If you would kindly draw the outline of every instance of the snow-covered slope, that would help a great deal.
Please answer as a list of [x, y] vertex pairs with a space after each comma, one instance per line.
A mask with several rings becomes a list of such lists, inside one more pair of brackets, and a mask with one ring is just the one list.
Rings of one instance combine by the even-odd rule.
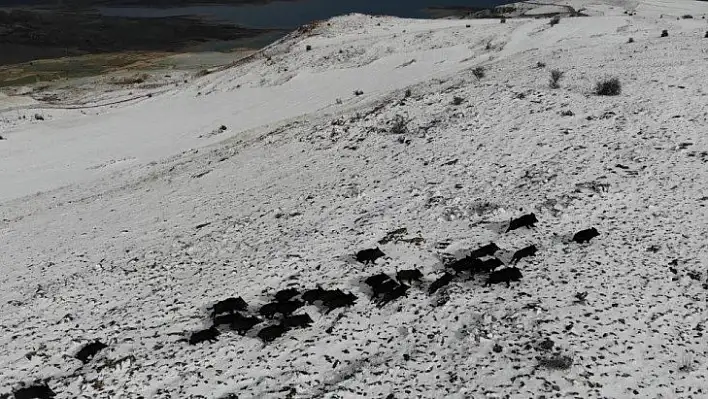
[[[0, 316], [0, 396], [31, 382], [44, 381], [61, 398], [258, 398], [451, 397], [703, 398], [706, 394], [706, 277], [708, 112], [705, 58], [708, 3], [648, 0], [631, 7], [633, 12], [562, 20], [552, 28], [546, 20], [470, 21], [417, 21], [355, 15], [336, 18], [274, 44], [251, 62], [201, 78], [188, 87], [113, 106], [78, 110], [22, 108], [4, 113], [0, 146]], [[311, 328], [295, 329], [266, 346], [251, 332], [244, 336], [224, 330], [216, 342], [188, 345], [189, 333], [209, 327], [208, 306], [229, 296], [242, 296], [255, 310], [284, 287], [313, 288], [317, 285], [356, 294], [355, 306], [326, 313], [314, 305], [302, 309], [315, 320]], [[427, 286], [443, 273], [443, 261], [492, 241], [502, 249], [496, 255], [507, 263], [515, 250], [535, 243], [539, 253], [518, 263], [523, 280], [484, 288], [483, 277], [456, 280], [441, 292], [429, 296]], [[383, 308], [375, 307], [362, 280], [369, 275], [417, 267], [425, 281]], [[594, 83], [610, 75], [622, 80], [622, 95], [610, 97], [592, 95]], [[79, 348], [97, 339], [109, 345], [85, 365], [73, 357]], [[537, 227], [504, 232], [509, 219], [530, 211], [538, 215]], [[376, 245], [388, 255], [372, 266], [353, 261], [352, 254]], [[602, 234], [587, 244], [572, 243], [573, 232], [593, 226]], [[551, 68], [566, 72], [557, 90], [547, 86]], [[589, 2], [587, 9], [619, 8], [619, 2]], [[405, 227], [406, 232], [386, 243], [379, 243], [389, 232]], [[695, 19], [667, 17], [677, 9]], [[480, 65], [486, 70], [481, 80], [472, 70]], [[45, 121], [29, 120], [40, 111]]]

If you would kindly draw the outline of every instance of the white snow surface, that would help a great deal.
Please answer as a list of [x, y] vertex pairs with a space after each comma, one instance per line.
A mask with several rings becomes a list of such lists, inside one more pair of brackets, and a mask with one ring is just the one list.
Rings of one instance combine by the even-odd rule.
[[[708, 234], [708, 84], [706, 63], [708, 3], [688, 1], [573, 1], [565, 3], [588, 8], [592, 17], [564, 18], [552, 28], [546, 19], [472, 20], [413, 20], [348, 14], [319, 24], [310, 32], [296, 32], [264, 50], [261, 56], [176, 89], [104, 107], [105, 96], [90, 108], [44, 108], [34, 102], [2, 97], [0, 165], [0, 398], [25, 384], [43, 380], [61, 398], [551, 398], [708, 398], [706, 339], [706, 238]], [[208, 306], [229, 296], [242, 296], [255, 310], [284, 287], [313, 288], [317, 285], [355, 293], [356, 305], [326, 314], [314, 305], [303, 308], [316, 322], [265, 345], [251, 332], [243, 337], [224, 329], [217, 342], [191, 345], [183, 341], [191, 332], [209, 327]], [[484, 279], [456, 280], [440, 293], [428, 295], [427, 285], [442, 274], [444, 261], [492, 241], [502, 248], [496, 255], [506, 263], [515, 250], [535, 243], [540, 252], [518, 264], [524, 276], [520, 282], [484, 287]], [[425, 281], [399, 300], [378, 309], [361, 280], [372, 274], [414, 268], [422, 270]], [[594, 83], [606, 77], [619, 77], [623, 92], [617, 96], [594, 96]], [[86, 365], [73, 357], [78, 349], [97, 338], [109, 345]], [[377, 245], [388, 255], [371, 266], [355, 262], [351, 254]], [[537, 227], [503, 232], [510, 218], [529, 212], [538, 215]], [[570, 242], [573, 232], [593, 226], [602, 234], [586, 245]], [[543, 359], [569, 357], [573, 365], [556, 370]], [[548, 87], [551, 68], [565, 72], [558, 89]], [[385, 233], [406, 227], [402, 238], [378, 245]], [[404, 132], [392, 132], [397, 116], [408, 123]], [[486, 73], [480, 79], [472, 71], [481, 65]]]

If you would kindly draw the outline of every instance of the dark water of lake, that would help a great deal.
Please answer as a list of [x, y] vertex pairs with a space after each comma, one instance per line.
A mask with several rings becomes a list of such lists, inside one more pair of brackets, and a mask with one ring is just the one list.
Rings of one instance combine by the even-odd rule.
[[390, 15], [409, 18], [429, 18], [430, 14], [425, 11], [427, 7], [438, 6], [488, 7], [511, 2], [500, 0], [299, 0], [295, 1], [278, 1], [260, 5], [229, 6], [225, 5], [203, 5], [169, 8], [131, 8], [127, 7], [117, 8], [100, 8], [99, 12], [107, 16], [140, 17], [147, 18], [180, 16], [199, 16], [207, 20], [232, 23], [241, 26], [255, 28], [273, 28], [292, 29], [312, 21], [355, 12], [378, 15]]

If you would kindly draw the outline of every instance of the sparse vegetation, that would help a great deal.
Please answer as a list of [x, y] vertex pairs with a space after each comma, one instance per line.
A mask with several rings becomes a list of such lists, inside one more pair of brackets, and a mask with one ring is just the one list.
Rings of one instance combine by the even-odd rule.
[[197, 78], [209, 75], [212, 72], [208, 69], [203, 69], [199, 71], [194, 75], [196, 76], [194, 77], [198, 77]]
[[621, 94], [621, 83], [619, 79], [614, 77], [597, 82], [595, 88], [594, 92], [596, 95], [609, 96], [615, 96]]
[[478, 79], [481, 79], [485, 77], [486, 73], [485, 68], [481, 66], [477, 66], [479, 67], [475, 67], [472, 71], [473, 75]]
[[452, 104], [456, 106], [460, 105], [464, 102], [464, 98], [457, 96], [456, 95], [453, 99]]
[[560, 16], [558, 15], [556, 15], [552, 17], [549, 23], [552, 27], [560, 22]]
[[143, 83], [149, 79], [149, 75], [145, 73], [140, 73], [129, 76], [117, 77], [112, 78], [110, 81], [111, 84], [120, 85], [128, 85], [139, 84]]
[[406, 98], [407, 98], [411, 97], [412, 93], [411, 89], [406, 89], [404, 96]]
[[681, 372], [688, 373], [694, 370], [695, 369], [693, 363], [693, 357], [689, 354], [685, 354], [681, 359], [678, 369]]
[[549, 86], [553, 89], [561, 88], [560, 87], [559, 82], [562, 77], [564, 76], [564, 72], [561, 71], [557, 69], [553, 69], [551, 72], [551, 76], [549, 82]]
[[546, 63], [541, 61], [538, 61], [536, 65], [537, 68], [541, 69], [546, 67]]
[[390, 123], [391, 124], [390, 133], [395, 134], [406, 134], [408, 131], [408, 125], [410, 120], [399, 114], [398, 113]]

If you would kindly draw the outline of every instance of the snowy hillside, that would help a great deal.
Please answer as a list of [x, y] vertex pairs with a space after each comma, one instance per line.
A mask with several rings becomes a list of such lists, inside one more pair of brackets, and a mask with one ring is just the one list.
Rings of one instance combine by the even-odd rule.
[[[101, 96], [92, 106], [47, 108], [22, 98], [0, 98], [0, 243], [0, 397], [27, 397], [29, 385], [62, 398], [701, 398], [708, 396], [706, 338], [706, 238], [708, 234], [708, 112], [706, 68], [708, 2], [677, 1], [570, 1], [587, 9], [590, 17], [564, 18], [554, 27], [545, 19], [425, 21], [355, 15], [339, 17], [286, 37], [249, 61], [166, 91]], [[328, 312], [318, 301], [295, 311], [312, 317], [312, 326], [292, 329], [268, 344], [256, 335], [277, 320], [264, 320], [242, 336], [223, 325], [213, 341], [189, 344], [194, 332], [211, 327], [210, 306], [229, 297], [243, 297], [252, 316], [282, 288], [313, 289], [317, 286], [355, 295], [355, 303]], [[428, 288], [455, 260], [492, 241], [500, 248], [494, 255], [507, 265], [516, 250], [535, 244], [538, 254], [520, 260], [521, 281], [485, 286], [488, 273], [461, 274], [431, 295]], [[364, 280], [371, 275], [415, 268], [424, 274], [402, 297], [377, 307]], [[617, 96], [594, 95], [595, 83], [610, 76], [620, 79], [623, 91]], [[534, 212], [537, 226], [506, 232], [510, 219]], [[356, 252], [378, 246], [386, 255], [371, 265], [356, 261]], [[574, 233], [593, 226], [601, 233], [587, 244], [572, 242]], [[81, 361], [80, 349], [97, 340], [108, 346]], [[554, 68], [564, 73], [557, 89], [548, 86]]]

